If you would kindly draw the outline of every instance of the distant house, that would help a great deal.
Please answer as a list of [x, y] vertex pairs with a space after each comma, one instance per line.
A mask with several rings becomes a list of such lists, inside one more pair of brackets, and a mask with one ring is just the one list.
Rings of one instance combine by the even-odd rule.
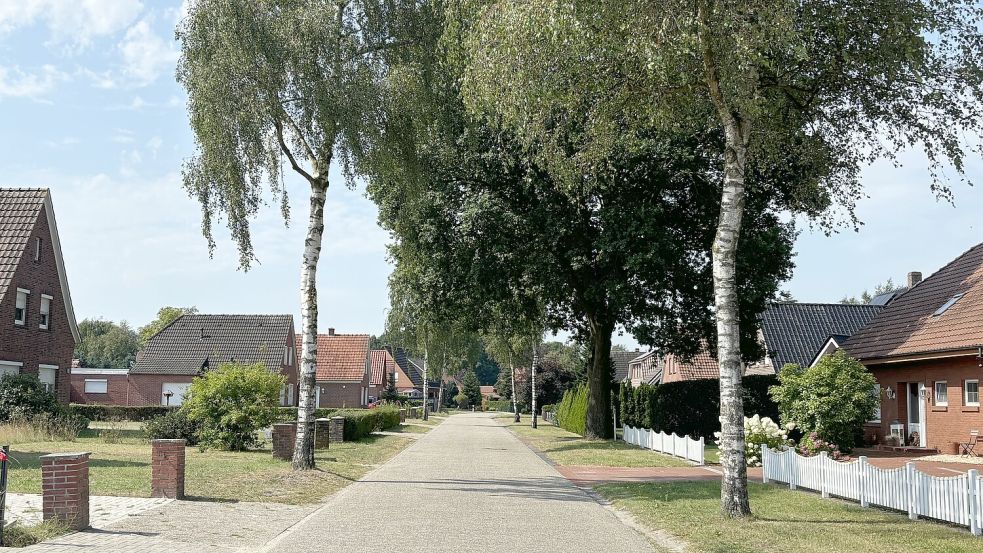
[[[410, 357], [405, 349], [398, 347], [386, 347], [396, 362], [396, 386], [400, 393], [412, 399], [423, 399], [424, 359]], [[428, 382], [430, 400], [436, 400], [442, 383], [438, 380], [432, 380]]]
[[634, 351], [611, 350], [611, 363], [613, 371], [613, 379], [615, 383], [623, 382], [628, 376], [630, 362], [643, 354], [637, 347]]
[[494, 386], [485, 385], [480, 387], [480, 392], [483, 398], [492, 401], [501, 399], [501, 396], [497, 392]]
[[394, 375], [397, 368], [396, 362], [389, 351], [385, 349], [371, 351], [369, 393], [368, 391], [369, 403], [378, 400], [388, 386], [390, 379], [390, 375]]
[[[368, 403], [371, 378], [371, 360], [369, 346], [370, 335], [364, 334], [337, 334], [334, 328], [329, 328], [327, 334], [319, 334], [317, 343], [316, 392], [316, 406], [321, 408], [365, 407]], [[300, 349], [300, 336], [297, 340], [298, 352]]]
[[0, 193], [0, 374], [25, 374], [37, 377], [63, 404], [70, 400], [70, 381], [69, 374], [75, 346], [79, 338], [50, 191], [45, 189], [1, 188]]
[[890, 300], [879, 315], [864, 328], [850, 337], [842, 346], [852, 356], [858, 359], [873, 373], [879, 384], [874, 391], [880, 399], [880, 410], [865, 429], [868, 438], [883, 442], [892, 433], [901, 441], [916, 446], [954, 452], [954, 444], [968, 441], [971, 431], [983, 431], [983, 417], [980, 410], [980, 382], [983, 377], [983, 254], [983, 244], [978, 244], [921, 282], [917, 272], [909, 276], [909, 289], [903, 294]]
[[663, 356], [659, 354], [655, 349], [649, 352], [637, 354], [628, 364], [628, 369], [626, 379], [633, 387], [637, 387], [642, 384], [658, 384], [662, 382], [663, 360]]
[[194, 377], [227, 362], [250, 364], [262, 362], [269, 370], [281, 373], [287, 380], [280, 394], [280, 405], [296, 406], [297, 358], [294, 348], [294, 328], [292, 315], [256, 315], [188, 314], [181, 316], [149, 339], [145, 348], [139, 352], [133, 367], [128, 370], [72, 368], [72, 399], [77, 402], [135, 406], [154, 405], [181, 405]]

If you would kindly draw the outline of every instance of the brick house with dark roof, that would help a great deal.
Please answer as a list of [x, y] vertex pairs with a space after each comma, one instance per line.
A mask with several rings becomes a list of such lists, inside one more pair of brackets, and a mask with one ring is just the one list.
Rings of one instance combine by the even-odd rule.
[[954, 453], [954, 444], [967, 441], [972, 430], [983, 431], [983, 416], [980, 411], [979, 383], [983, 376], [983, 264], [983, 243], [972, 248], [922, 281], [909, 282], [909, 290], [891, 300], [880, 314], [868, 325], [845, 341], [842, 347], [871, 371], [879, 382], [880, 411], [864, 430], [868, 438], [883, 441], [892, 434], [916, 446]]
[[53, 392], [60, 402], [67, 403], [70, 398], [69, 372], [75, 346], [79, 338], [50, 191], [45, 189], [1, 188], [0, 193], [0, 374], [25, 374], [38, 377]]
[[[328, 328], [328, 334], [318, 334], [315, 399], [317, 408], [328, 408], [365, 407], [368, 403], [371, 372], [371, 360], [369, 346], [370, 335], [364, 334], [337, 334], [334, 328]], [[301, 336], [296, 339], [297, 352], [301, 352]]]
[[294, 407], [297, 403], [297, 356], [294, 347], [294, 328], [292, 315], [257, 315], [189, 314], [179, 317], [148, 340], [147, 344], [138, 354], [133, 368], [109, 373], [104, 369], [72, 369], [73, 402], [137, 406], [150, 405], [180, 405], [193, 379], [209, 369], [227, 362], [250, 364], [262, 362], [268, 369], [282, 374], [287, 380], [281, 392], [280, 405]]
[[384, 392], [389, 383], [390, 375], [394, 375], [397, 368], [396, 361], [388, 350], [384, 349], [372, 350], [370, 353], [370, 376], [368, 396], [370, 402], [378, 400]]

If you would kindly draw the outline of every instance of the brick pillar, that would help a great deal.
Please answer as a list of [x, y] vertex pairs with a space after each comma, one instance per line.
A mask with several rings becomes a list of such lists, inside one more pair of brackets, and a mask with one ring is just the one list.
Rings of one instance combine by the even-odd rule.
[[284, 460], [291, 460], [293, 457], [297, 431], [297, 422], [289, 422], [287, 423], [278, 423], [273, 425], [272, 446], [273, 444], [273, 457]]
[[185, 439], [154, 439], [152, 443], [152, 486], [151, 493], [152, 497], [159, 497], [175, 499], [183, 499], [185, 494], [185, 449], [187, 444]]
[[400, 422], [402, 423], [406, 421], [407, 415], [407, 410], [405, 409], [401, 409], [399, 410], [400, 418]]
[[326, 418], [319, 418], [315, 420], [315, 449], [324, 449], [329, 447], [330, 437], [330, 419]]
[[344, 442], [344, 417], [339, 416], [330, 418], [330, 424], [329, 439], [331, 443], [340, 443]]
[[89, 453], [85, 452], [71, 453], [49, 454], [40, 457], [42, 473], [43, 515], [44, 520], [58, 519], [74, 530], [89, 528]]

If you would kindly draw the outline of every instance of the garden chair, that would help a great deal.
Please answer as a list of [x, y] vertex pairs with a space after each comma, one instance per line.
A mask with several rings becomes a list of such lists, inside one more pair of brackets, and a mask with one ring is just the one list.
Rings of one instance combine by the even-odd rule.
[[974, 430], [970, 432], [970, 437], [969, 441], [959, 444], [960, 456], [975, 457], [980, 456], [974, 450], [979, 438], [979, 430]]

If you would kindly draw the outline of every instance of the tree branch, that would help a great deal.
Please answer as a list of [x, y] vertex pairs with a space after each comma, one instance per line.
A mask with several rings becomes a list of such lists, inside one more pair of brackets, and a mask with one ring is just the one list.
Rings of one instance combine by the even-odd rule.
[[276, 120], [274, 124], [279, 145], [284, 154], [286, 155], [294, 171], [300, 174], [312, 184], [316, 184], [316, 179], [308, 172], [301, 167], [296, 160], [294, 155], [284, 139], [282, 122]]

